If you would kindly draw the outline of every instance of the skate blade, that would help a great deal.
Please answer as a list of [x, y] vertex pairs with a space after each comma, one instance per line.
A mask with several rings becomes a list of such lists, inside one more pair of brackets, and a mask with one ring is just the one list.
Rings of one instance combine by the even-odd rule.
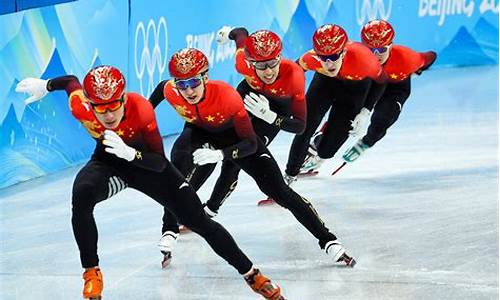
[[269, 198], [266, 199], [258, 201], [257, 205], [259, 206], [263, 206], [272, 205], [276, 202], [273, 199]]
[[172, 257], [171, 253], [166, 253], [168, 254], [165, 254], [163, 259], [161, 263], [162, 267], [162, 269], [163, 269], [167, 268], [170, 264], [172, 259]]
[[341, 166], [340, 166], [335, 170], [332, 172], [331, 176], [333, 176], [341, 170], [347, 163], [348, 162], [343, 162]]
[[315, 176], [319, 174], [319, 171], [309, 171], [307, 172], [300, 173], [296, 176], [299, 178]]
[[346, 266], [349, 267], [353, 268], [356, 264], [357, 263], [354, 258], [351, 257], [345, 254], [344, 254], [341, 259], [345, 264], [346, 262]]
[[90, 300], [100, 300], [103, 298], [100, 296], [96, 297], [92, 297], [88, 298]]

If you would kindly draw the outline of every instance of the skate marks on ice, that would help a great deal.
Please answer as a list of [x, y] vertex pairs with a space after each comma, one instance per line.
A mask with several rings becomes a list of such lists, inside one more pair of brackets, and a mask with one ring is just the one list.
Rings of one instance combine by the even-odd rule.
[[[329, 175], [335, 164], [324, 164], [318, 176], [298, 180], [293, 188], [312, 202], [323, 219], [357, 261], [355, 268], [335, 265], [306, 230], [297, 223], [291, 214], [279, 206], [257, 207], [255, 201], [263, 196], [249, 177], [241, 173], [238, 187], [215, 219], [226, 226], [240, 246], [261, 270], [283, 289], [283, 294], [290, 300], [375, 299], [498, 299], [498, 293], [498, 113], [498, 67], [430, 71], [415, 80], [413, 94], [406, 104], [400, 119], [381, 142], [333, 177]], [[99, 230], [99, 251], [104, 281], [103, 299], [199, 300], [260, 299], [228, 264], [214, 254], [205, 242], [195, 234], [181, 235], [174, 252], [171, 264], [163, 271], [160, 266], [161, 254], [156, 245], [160, 236], [162, 208], [138, 192], [129, 189], [96, 206], [95, 215]], [[0, 299], [80, 299], [82, 284], [80, 263], [71, 228], [71, 185], [78, 167], [0, 191]], [[291, 135], [280, 133], [270, 148], [281, 167], [286, 163]], [[202, 202], [208, 198], [217, 176], [212, 176], [199, 193]], [[171, 147], [172, 139], [166, 139], [166, 148]]]

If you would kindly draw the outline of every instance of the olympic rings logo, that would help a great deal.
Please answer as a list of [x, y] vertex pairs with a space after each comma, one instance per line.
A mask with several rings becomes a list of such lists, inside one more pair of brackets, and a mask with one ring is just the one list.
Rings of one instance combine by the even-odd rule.
[[[385, 5], [384, 0], [356, 0], [356, 16], [358, 25], [362, 26], [367, 22], [374, 19], [380, 19], [387, 20], [390, 16], [392, 8], [392, 0], [388, 0], [388, 10]], [[362, 1], [362, 4], [359, 3]]]
[[[135, 34], [134, 57], [135, 72], [140, 84], [140, 91], [143, 96], [149, 96], [152, 92], [156, 83], [160, 82], [163, 74], [167, 66], [167, 55], [168, 37], [166, 21], [164, 17], [160, 17], [157, 26], [152, 19], [150, 19], [146, 28], [143, 22], [139, 22], [136, 28]], [[139, 57], [138, 55], [138, 49], [143, 46]], [[146, 79], [147, 83], [145, 85], [143, 82], [144, 77], [148, 77]], [[156, 81], [154, 77], [158, 71], [158, 78]], [[164, 41], [161, 40], [163, 37]]]

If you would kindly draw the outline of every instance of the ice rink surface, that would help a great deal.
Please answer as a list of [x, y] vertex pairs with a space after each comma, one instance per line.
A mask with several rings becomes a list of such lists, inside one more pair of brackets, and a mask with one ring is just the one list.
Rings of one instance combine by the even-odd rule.
[[[333, 177], [328, 175], [341, 161], [334, 159], [323, 165], [319, 176], [302, 179], [293, 188], [311, 201], [329, 227], [335, 232], [359, 264], [353, 269], [334, 265], [309, 233], [284, 209], [277, 206], [257, 207], [255, 202], [263, 197], [250, 177], [241, 174], [239, 186], [222, 208], [216, 219], [230, 231], [240, 246], [263, 272], [282, 287], [284, 294], [291, 300], [368, 299], [498, 299], [498, 66], [432, 70], [413, 80], [413, 91], [398, 121], [385, 138], [358, 160]], [[95, 215], [99, 230], [99, 252], [105, 285], [103, 299], [207, 299], [260, 299], [247, 286], [239, 274], [213, 252], [201, 238], [192, 233], [180, 236], [171, 266], [165, 270], [160, 269], [161, 255], [156, 245], [160, 235], [162, 209], [157, 203], [136, 191], [129, 189], [96, 206]], [[80, 299], [83, 284], [78, 252], [71, 228], [71, 185], [79, 167], [0, 190], [0, 299]], [[285, 165], [292, 136], [282, 132], [270, 147], [281, 166]], [[198, 194], [203, 201], [207, 199], [216, 178], [218, 169]], [[174, 137], [164, 140], [169, 152]]]

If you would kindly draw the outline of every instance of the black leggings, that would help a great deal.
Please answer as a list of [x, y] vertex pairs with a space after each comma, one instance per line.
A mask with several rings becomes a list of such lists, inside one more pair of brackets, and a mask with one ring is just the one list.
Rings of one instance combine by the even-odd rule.
[[405, 80], [397, 83], [389, 84], [380, 100], [375, 105], [371, 119], [371, 122], [366, 134], [362, 139], [363, 143], [371, 147], [385, 136], [387, 129], [391, 127], [397, 120], [407, 99], [409, 98], [411, 90], [411, 79], [409, 78]]
[[360, 111], [363, 105], [372, 83], [371, 79], [366, 79], [358, 81], [345, 81], [328, 77], [322, 74], [316, 73], [306, 93], [307, 109], [307, 118], [305, 131], [300, 135], [296, 135], [292, 143], [286, 168], [286, 173], [293, 176], [298, 174], [306, 156], [310, 140], [327, 112], [330, 108], [328, 119], [328, 125], [318, 146], [318, 153], [319, 157], [326, 159], [334, 156], [338, 150], [347, 139], [351, 128], [351, 122]]
[[217, 254], [223, 258], [241, 274], [248, 272], [252, 268], [252, 263], [240, 249], [229, 233], [218, 223], [212, 220], [205, 215], [200, 201], [193, 189], [175, 167], [168, 161], [165, 170], [160, 173], [150, 171], [135, 167], [129, 163], [112, 164], [93, 158], [79, 171], [74, 182], [72, 200], [72, 222], [74, 235], [79, 248], [82, 267], [87, 268], [97, 266], [99, 262], [97, 251], [97, 245], [98, 233], [93, 213], [94, 208], [97, 203], [107, 199], [126, 187], [130, 187], [142, 192], [156, 201], [178, 217], [181, 222], [203, 237]]
[[[238, 180], [239, 173], [241, 169], [239, 165], [231, 160], [225, 160], [222, 164], [220, 176], [217, 180], [209, 200], [207, 202], [207, 207], [216, 212], [233, 191], [236, 187]], [[255, 132], [266, 147], [272, 142], [279, 132], [279, 128], [269, 124], [259, 119], [255, 118], [252, 121]]]
[[[290, 210], [297, 220], [310, 232], [318, 239], [321, 249], [329, 241], [336, 239], [335, 235], [329, 231], [310, 202], [296, 193], [285, 183], [278, 165], [274, 158], [260, 139], [258, 139], [258, 148], [256, 153], [246, 157], [231, 161], [238, 167], [242, 169], [253, 178], [262, 192], [273, 199], [280, 205]], [[179, 163], [179, 170], [193, 170], [194, 167], [191, 153], [196, 149], [196, 145], [202, 145], [210, 140], [210, 135], [203, 132], [204, 131], [188, 130], [188, 133], [183, 132], [174, 145], [172, 152], [172, 159], [174, 164]], [[205, 180], [209, 176], [197, 174], [211, 171], [209, 167], [195, 169], [193, 178]], [[172, 224], [169, 230], [174, 230], [176, 226], [176, 221], [172, 222], [167, 216], [167, 221]], [[195, 148], [186, 148], [180, 149], [181, 146], [190, 146]], [[201, 186], [200, 182], [192, 182], [196, 186]], [[183, 155], [185, 159], [177, 159]]]
[[[227, 199], [237, 186], [239, 173], [241, 169], [237, 164], [229, 160], [223, 162], [221, 169], [221, 172], [210, 197], [206, 204], [208, 208], [215, 212], [217, 212], [226, 199]], [[268, 146], [278, 134], [280, 130], [277, 126], [267, 123], [259, 118], [253, 117], [252, 122], [253, 127], [256, 134], [263, 142], [265, 146]], [[279, 98], [274, 98], [268, 95], [267, 94], [271, 110], [283, 116], [289, 116], [291, 113], [291, 99]], [[251, 93], [260, 94], [261, 92], [254, 90], [244, 78], [238, 86], [237, 89], [242, 98]]]
[[[217, 164], [211, 164], [200, 166], [195, 166], [192, 162], [192, 153], [197, 149], [202, 147], [205, 142], [192, 137], [192, 133], [190, 128], [184, 130], [174, 143], [171, 154], [172, 162], [181, 172], [191, 184], [196, 191], [200, 188], [213, 172]], [[210, 198], [207, 202], [207, 206], [213, 211], [217, 211], [227, 198], [235, 189], [237, 185], [239, 173], [241, 169], [233, 160], [225, 160], [222, 164], [220, 173], [213, 190]], [[269, 144], [276, 136], [279, 133], [280, 129], [256, 118], [252, 118], [252, 124], [256, 133], [265, 143]], [[178, 221], [173, 214], [165, 208], [163, 218], [162, 233], [168, 231], [179, 232], [178, 225]]]

